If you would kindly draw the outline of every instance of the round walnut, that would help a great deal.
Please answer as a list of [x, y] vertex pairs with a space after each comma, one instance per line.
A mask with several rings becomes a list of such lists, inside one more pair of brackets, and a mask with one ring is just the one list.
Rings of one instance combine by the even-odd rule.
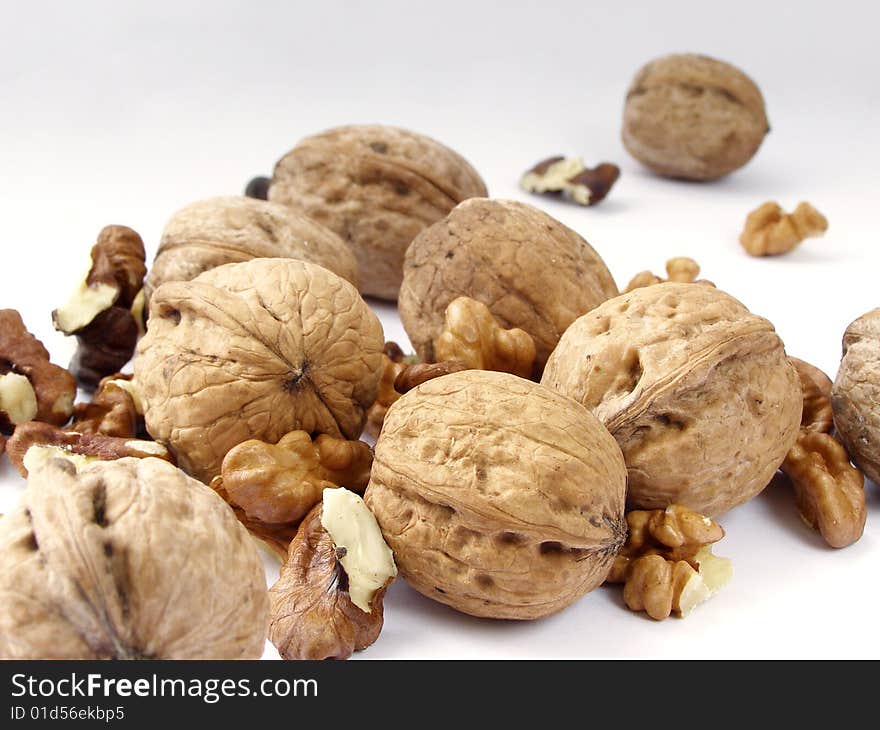
[[376, 124], [334, 128], [302, 140], [276, 164], [268, 199], [290, 206], [332, 229], [350, 245], [358, 260], [361, 288], [363, 294], [391, 300], [396, 299], [401, 282], [404, 253], [412, 240], [420, 231], [445, 216], [456, 204], [468, 198], [487, 195], [485, 184], [468, 162], [455, 152], [430, 138], [401, 129]]
[[757, 85], [745, 74], [734, 66], [706, 56], [691, 54], [672, 54], [650, 62], [638, 72], [627, 93], [622, 134], [624, 145], [635, 158], [660, 175], [695, 180], [713, 180], [744, 166], [756, 153], [769, 129], [763, 97]]
[[349, 247], [332, 231], [285, 206], [245, 197], [230, 196], [198, 201], [176, 212], [165, 227], [157, 254], [145, 282], [145, 291], [148, 298], [160, 284], [172, 281], [189, 281], [205, 271], [227, 263], [236, 263], [258, 258], [291, 258], [306, 261], [325, 267], [356, 286], [358, 282], [357, 263]]
[[714, 288], [690, 283], [663, 283], [637, 289], [608, 301], [575, 322], [562, 337], [545, 370], [541, 383], [581, 402], [601, 420], [620, 444], [628, 469], [628, 504], [631, 508], [654, 509], [677, 503], [709, 516], [717, 516], [758, 494], [769, 482], [797, 437], [801, 417], [802, 399], [800, 382], [771, 323], [749, 312], [739, 301]]
[[567, 327], [577, 318], [618, 292], [612, 277], [602, 259], [586, 241], [566, 226], [536, 208], [515, 201], [474, 199], [460, 204], [444, 219], [422, 232], [408, 249], [404, 266], [404, 278], [398, 306], [402, 322], [417, 353], [425, 361], [435, 361], [434, 342], [443, 331], [446, 307], [459, 296], [466, 296], [486, 304], [503, 328], [520, 328], [533, 337], [537, 352], [534, 375], [539, 376], [550, 353]]
[[249, 536], [223, 501], [209, 489], [162, 460], [127, 458], [84, 466], [79, 472], [70, 460], [49, 456], [30, 472], [28, 485], [18, 506], [0, 521], [0, 657], [6, 659], [226, 659], [259, 658], [263, 650], [268, 622], [269, 604], [262, 561]]
[[836, 431], [859, 468], [876, 484], [880, 484], [880, 308], [871, 311], [856, 320], [847, 328], [843, 340], [843, 358], [832, 391], [831, 400]]
[[367, 409], [375, 399], [382, 368], [381, 354], [384, 342], [381, 324], [352, 285], [322, 267], [291, 259], [255, 259], [248, 262], [226, 265], [207, 271], [192, 281], [165, 283], [154, 292], [147, 334], [139, 343], [134, 369], [143, 404], [147, 429], [152, 437], [167, 446], [185, 471], [206, 482], [218, 474], [226, 452], [249, 438], [275, 443], [288, 432], [298, 430], [356, 440], [361, 433]]
[[487, 371], [463, 371], [431, 380], [408, 392], [390, 407], [376, 446], [373, 468], [365, 499], [377, 519], [402, 576], [420, 593], [474, 616], [511, 619], [534, 619], [559, 611], [603, 582], [626, 535], [624, 511], [626, 469], [618, 446], [599, 422], [577, 403], [539, 385], [509, 374]]

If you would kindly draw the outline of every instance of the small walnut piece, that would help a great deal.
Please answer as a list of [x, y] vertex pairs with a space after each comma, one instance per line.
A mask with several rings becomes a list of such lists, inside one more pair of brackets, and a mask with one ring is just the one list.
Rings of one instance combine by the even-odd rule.
[[[8, 434], [16, 423], [23, 422], [33, 410], [32, 394], [36, 401], [36, 410], [30, 418], [60, 426], [67, 422], [72, 412], [76, 391], [76, 381], [65, 369], [50, 363], [48, 351], [26, 328], [18, 312], [11, 309], [0, 310], [0, 432]], [[21, 379], [22, 375], [26, 380], [30, 390]]]
[[[117, 377], [106, 377], [100, 381], [99, 386], [90, 402], [75, 404], [73, 414], [73, 420], [66, 430], [82, 433], [91, 433], [124, 438], [133, 438], [137, 435], [139, 415], [136, 401], [132, 395], [133, 389], [129, 380], [120, 379], [117, 373]], [[126, 383], [125, 387], [119, 384]]]
[[684, 283], [696, 283], [714, 286], [708, 280], [697, 280], [700, 268], [696, 261], [687, 257], [676, 257], [666, 261], [667, 280], [655, 275], [649, 271], [642, 271], [634, 277], [625, 289], [625, 293], [641, 287], [649, 286], [666, 281]]
[[231, 449], [223, 460], [221, 474], [210, 483], [230, 504], [241, 509], [250, 519], [271, 524], [298, 522], [320, 499], [325, 488], [344, 486], [362, 493], [368, 483], [372, 457], [371, 448], [365, 442], [337, 439], [323, 434], [314, 439], [305, 431], [295, 431], [285, 435], [275, 445], [257, 440], [248, 440]]
[[[379, 383], [376, 400], [368, 409], [364, 432], [375, 439], [380, 433], [388, 407], [401, 396], [395, 388], [396, 378], [407, 368], [407, 364], [403, 361], [403, 355], [401, 351], [399, 359], [395, 359], [384, 351], [382, 355], [382, 375]], [[389, 344], [398, 347], [395, 343], [386, 343], [386, 352]]]
[[464, 362], [455, 360], [432, 363], [418, 363], [406, 366], [394, 381], [394, 388], [398, 394], [404, 394], [425, 382], [441, 376], [470, 369]]
[[539, 162], [523, 175], [520, 181], [521, 187], [526, 191], [539, 194], [550, 193], [559, 193], [579, 204], [586, 206], [595, 205], [605, 198], [620, 175], [619, 167], [610, 163], [601, 163], [594, 168], [587, 168], [581, 158], [566, 158], [562, 156], [555, 156]]
[[798, 374], [803, 392], [803, 407], [801, 423], [801, 429], [829, 434], [833, 429], [833, 413], [831, 403], [832, 382], [828, 376], [818, 368], [798, 358], [788, 357]]
[[781, 467], [793, 486], [798, 509], [805, 523], [818, 531], [831, 547], [840, 548], [850, 545], [857, 541], [863, 533], [866, 519], [866, 504], [863, 474], [850, 463], [849, 455], [839, 441], [831, 434], [802, 429], [795, 445], [788, 453]]
[[880, 307], [867, 313], [850, 324], [843, 337], [843, 356], [832, 390], [832, 407], [836, 432], [855, 462], [874, 483], [880, 485], [880, 403]]
[[779, 204], [774, 202], [768, 202], [763, 204], [749, 214], [739, 240], [747, 252], [753, 256], [768, 256], [785, 254], [795, 249], [804, 239], [823, 235], [828, 227], [828, 220], [808, 202], [800, 202], [792, 214], [786, 214]]
[[8, 659], [218, 659], [259, 658], [264, 647], [269, 609], [263, 564], [253, 543], [225, 504], [210, 489], [159, 459], [124, 459], [76, 466], [65, 458], [48, 457], [31, 472], [20, 504], [0, 520], [0, 657]]
[[321, 502], [306, 516], [290, 546], [288, 559], [282, 566], [278, 581], [270, 590], [270, 616], [269, 637], [284, 659], [320, 660], [329, 658], [344, 659], [376, 642], [383, 625], [383, 599], [386, 588], [398, 573], [391, 552], [384, 540], [375, 519], [359, 496], [342, 489], [327, 489]]
[[444, 329], [434, 341], [434, 354], [438, 361], [457, 361], [463, 363], [467, 368], [507, 372], [526, 378], [531, 376], [536, 355], [534, 340], [528, 333], [518, 328], [506, 329], [501, 327], [489, 308], [483, 303], [468, 297], [458, 297], [449, 304], [446, 309]]

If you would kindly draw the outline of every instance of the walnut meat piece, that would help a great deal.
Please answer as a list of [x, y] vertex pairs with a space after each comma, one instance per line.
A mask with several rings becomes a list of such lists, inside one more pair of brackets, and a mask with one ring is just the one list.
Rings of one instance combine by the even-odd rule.
[[526, 191], [538, 194], [554, 193], [562, 195], [581, 205], [588, 206], [597, 204], [605, 198], [620, 175], [619, 167], [611, 163], [601, 163], [594, 168], [587, 168], [581, 158], [568, 158], [557, 156], [540, 161], [520, 178], [520, 186]]
[[597, 420], [575, 402], [537, 384], [503, 373], [469, 370], [430, 380], [401, 397], [389, 410], [375, 449], [373, 469], [365, 500], [377, 519], [402, 575], [418, 592], [468, 614], [492, 618], [535, 619], [561, 610], [603, 582], [627, 533], [624, 520], [625, 468], [618, 446]]
[[130, 380], [119, 374], [101, 379], [98, 388], [90, 402], [75, 404], [72, 423], [66, 429], [82, 433], [91, 433], [124, 438], [134, 438], [138, 432], [139, 416], [138, 405], [133, 394], [134, 390]]
[[191, 204], [176, 212], [165, 226], [157, 253], [145, 284], [148, 297], [160, 284], [172, 281], [189, 281], [205, 271], [227, 263], [237, 263], [257, 258], [292, 258], [323, 266], [354, 285], [358, 283], [357, 262], [349, 247], [331, 230], [286, 206], [246, 197], [228, 196], [208, 199]]
[[767, 202], [760, 206], [749, 214], [739, 240], [747, 252], [753, 256], [768, 256], [784, 254], [795, 249], [805, 238], [823, 235], [828, 227], [828, 220], [808, 202], [801, 202], [792, 213], [788, 215], [776, 202]]
[[757, 85], [743, 72], [730, 64], [705, 56], [690, 54], [672, 54], [652, 61], [639, 70], [627, 92], [622, 135], [624, 145], [633, 156], [656, 173], [664, 176], [696, 180], [714, 180], [744, 166], [756, 153], [769, 129], [763, 97]]
[[843, 357], [833, 387], [831, 397], [834, 422], [837, 433], [855, 462], [875, 484], [880, 484], [880, 329], [880, 307], [862, 316], [849, 325], [843, 337]]
[[629, 472], [628, 503], [631, 508], [655, 509], [678, 503], [708, 516], [717, 516], [758, 494], [769, 482], [798, 435], [803, 401], [798, 376], [786, 357], [783, 344], [768, 321], [749, 312], [738, 300], [714, 288], [683, 283], [661, 283], [632, 291], [606, 302], [576, 321], [563, 336], [548, 363], [541, 383], [581, 402], [603, 422], [622, 448]]
[[446, 308], [456, 297], [467, 296], [485, 304], [503, 328], [520, 328], [533, 337], [537, 353], [532, 374], [539, 376], [550, 353], [567, 327], [578, 317], [618, 293], [613, 279], [599, 255], [576, 233], [536, 208], [513, 201], [477, 199], [460, 204], [444, 219], [419, 234], [407, 251], [399, 303], [400, 317], [419, 358], [429, 362], [437, 360], [434, 343], [443, 330]]
[[50, 458], [31, 474], [20, 504], [0, 522], [0, 657], [12, 659], [211, 659], [258, 658], [263, 651], [268, 617], [268, 602], [263, 566], [256, 549], [227, 506], [210, 489], [159, 459], [129, 459], [91, 464], [79, 469], [66, 459]]
[[219, 473], [223, 456], [238, 443], [254, 438], [274, 444], [294, 429], [351, 439], [359, 437], [368, 407], [373, 403], [381, 373], [381, 355], [384, 342], [381, 325], [352, 285], [322, 267], [291, 259], [258, 259], [217, 267], [188, 282], [171, 282], [154, 291], [147, 335], [140, 340], [134, 366], [149, 435], [167, 446], [184, 470], [207, 483]]
[[790, 357], [789, 361], [798, 373], [801, 385], [803, 397], [803, 404], [801, 424], [801, 429], [823, 433], [830, 433], [833, 429], [833, 413], [831, 403], [832, 382], [822, 370], [798, 358]]
[[290, 206], [331, 229], [350, 245], [358, 260], [362, 293], [390, 300], [396, 299], [401, 282], [404, 255], [409, 244], [420, 231], [439, 220], [464, 199], [488, 195], [485, 184], [475, 170], [463, 157], [432, 139], [410, 131], [381, 125], [354, 125], [330, 129], [302, 140], [276, 164], [269, 192], [269, 200]]

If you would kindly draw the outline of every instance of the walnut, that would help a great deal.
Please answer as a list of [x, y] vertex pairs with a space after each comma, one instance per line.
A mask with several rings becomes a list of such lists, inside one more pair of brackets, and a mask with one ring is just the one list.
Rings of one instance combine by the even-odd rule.
[[631, 280], [624, 292], [627, 293], [641, 287], [649, 286], [666, 281], [686, 283], [696, 283], [714, 286], [710, 281], [696, 279], [701, 269], [695, 260], [687, 257], [676, 257], [666, 261], [667, 280], [655, 275], [649, 271], [640, 272]]
[[363, 650], [375, 642], [383, 627], [383, 599], [386, 587], [397, 574], [392, 553], [383, 539], [375, 519], [359, 497], [344, 489], [326, 489], [321, 504], [316, 505], [302, 523], [290, 547], [288, 560], [282, 565], [278, 582], [270, 588], [271, 614], [269, 637], [283, 658], [311, 660], [348, 658], [354, 651]]
[[91, 251], [90, 268], [67, 302], [52, 313], [53, 323], [58, 330], [68, 335], [77, 335], [77, 349], [69, 369], [85, 387], [94, 387], [103, 376], [119, 371], [131, 358], [139, 335], [138, 322], [131, 310], [141, 289], [146, 271], [144, 246], [141, 237], [133, 230], [125, 226], [111, 225], [102, 229]]
[[834, 428], [831, 398], [832, 382], [825, 373], [818, 368], [798, 358], [790, 357], [789, 360], [799, 376], [803, 397], [803, 406], [801, 422], [801, 429], [829, 434]]
[[873, 483], [880, 485], [880, 399], [880, 307], [860, 317], [850, 324], [843, 337], [843, 357], [832, 390], [831, 399], [836, 432], [857, 465]]
[[91, 401], [86, 403], [79, 403], [74, 406], [72, 423], [65, 430], [125, 438], [135, 438], [138, 433], [139, 416], [137, 403], [132, 393], [131, 381], [118, 373], [102, 379]]
[[535, 619], [561, 610], [603, 582], [626, 535], [624, 517], [625, 467], [618, 447], [602, 425], [577, 403], [537, 384], [506, 373], [470, 369], [425, 382], [391, 405], [375, 448], [373, 468], [364, 500], [375, 515], [402, 575], [419, 593], [475, 616], [516, 619]]
[[219, 473], [223, 456], [238, 443], [254, 438], [274, 444], [293, 429], [355, 440], [361, 433], [367, 408], [374, 402], [381, 373], [382, 327], [352, 285], [320, 266], [292, 259], [258, 259], [214, 268], [187, 282], [168, 282], [153, 293], [147, 334], [139, 343], [134, 368], [149, 434], [168, 447], [184, 470], [207, 483]]
[[486, 304], [503, 328], [521, 328], [532, 336], [537, 350], [533, 375], [539, 376], [550, 353], [567, 327], [578, 317], [617, 293], [613, 278], [597, 253], [576, 233], [537, 209], [519, 202], [477, 199], [460, 204], [444, 219], [419, 234], [407, 251], [399, 303], [400, 317], [416, 352], [423, 361], [437, 361], [433, 343], [443, 330], [446, 308], [456, 297], [467, 296]]
[[410, 365], [406, 365], [402, 372], [397, 376], [394, 382], [395, 391], [399, 394], [404, 394], [425, 382], [441, 376], [470, 369], [465, 363], [457, 360], [450, 360], [436, 363], [418, 363]]
[[276, 164], [268, 195], [270, 200], [290, 206], [330, 228], [350, 245], [358, 260], [362, 293], [390, 300], [396, 300], [401, 283], [404, 255], [409, 244], [420, 231], [439, 220], [464, 199], [488, 195], [485, 184], [468, 162], [454, 151], [427, 137], [406, 130], [377, 125], [354, 125], [330, 129], [302, 140]]
[[145, 284], [146, 292], [149, 298], [159, 285], [172, 281], [188, 281], [205, 271], [227, 263], [236, 263], [258, 258], [292, 258], [309, 262], [328, 269], [356, 286], [358, 282], [357, 261], [348, 246], [330, 229], [285, 206], [247, 197], [228, 196], [207, 199], [191, 204], [176, 212], [165, 226], [157, 253]]
[[581, 158], [566, 158], [562, 156], [555, 156], [544, 160], [536, 164], [521, 177], [520, 184], [524, 190], [538, 194], [551, 193], [561, 194], [579, 204], [586, 206], [595, 205], [604, 199], [620, 175], [619, 167], [610, 163], [600, 163], [596, 168], [587, 168]]
[[264, 648], [268, 611], [264, 569], [256, 549], [227, 506], [211, 490], [159, 459], [128, 459], [77, 466], [50, 453], [32, 471], [20, 504], [0, 522], [0, 657], [14, 659], [212, 659], [259, 658]]
[[165, 447], [153, 441], [130, 438], [109, 436], [98, 433], [81, 433], [59, 429], [48, 424], [36, 421], [31, 421], [17, 425], [14, 433], [8, 440], [6, 448], [10, 460], [21, 474], [26, 477], [30, 468], [28, 455], [33, 446], [55, 447], [58, 453], [83, 463], [99, 460], [114, 460], [125, 457], [145, 458], [154, 457], [171, 462], [172, 458]]
[[8, 435], [16, 424], [34, 419], [60, 426], [67, 422], [71, 414], [76, 393], [76, 381], [65, 369], [50, 363], [48, 350], [26, 328], [18, 311], [4, 308], [0, 313], [0, 433]]
[[610, 300], [576, 321], [564, 334], [548, 363], [541, 383], [584, 404], [608, 428], [622, 448], [629, 472], [628, 503], [631, 508], [658, 509], [676, 503], [714, 517], [753, 497], [767, 485], [797, 437], [803, 401], [798, 376], [786, 357], [783, 344], [768, 321], [749, 312], [740, 302], [713, 287], [671, 282], [640, 288]]
[[299, 521], [320, 500], [323, 489], [343, 486], [363, 494], [369, 478], [372, 455], [370, 447], [365, 442], [337, 439], [323, 434], [314, 439], [305, 431], [294, 431], [287, 434], [275, 445], [256, 440], [242, 442], [228, 452], [223, 460], [221, 474], [214, 479], [211, 484], [230, 504], [241, 509], [250, 519], [266, 523], [290, 523]]
[[739, 240], [747, 252], [753, 256], [768, 256], [784, 254], [794, 250], [805, 238], [823, 235], [828, 227], [828, 220], [808, 202], [800, 202], [792, 214], [786, 214], [779, 204], [774, 202], [768, 202], [763, 204], [749, 214]]
[[627, 93], [622, 136], [624, 145], [633, 156], [656, 173], [664, 176], [696, 180], [714, 180], [744, 166], [756, 153], [769, 129], [763, 98], [759, 89], [749, 77], [734, 66], [706, 56], [691, 54], [672, 54], [652, 61], [638, 71]]

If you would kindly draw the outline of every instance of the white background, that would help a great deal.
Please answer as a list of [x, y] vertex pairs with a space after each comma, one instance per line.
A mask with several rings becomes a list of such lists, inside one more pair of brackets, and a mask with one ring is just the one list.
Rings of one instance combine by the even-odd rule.
[[[492, 195], [536, 203], [582, 234], [602, 254], [621, 286], [645, 267], [660, 272], [668, 257], [689, 254], [701, 263], [704, 275], [775, 323], [790, 352], [836, 374], [842, 333], [851, 319], [880, 304], [876, 134], [880, 120], [875, 7], [867, 2], [775, 3], [641, 2], [275, 2], [3, 2], [0, 32], [0, 307], [17, 307], [60, 364], [66, 364], [74, 346], [52, 330], [49, 314], [67, 295], [101, 226], [126, 223], [143, 234], [151, 257], [166, 219], [180, 206], [207, 196], [240, 192], [251, 175], [270, 173], [275, 161], [305, 135], [344, 122], [378, 122], [407, 127], [433, 136], [464, 154], [485, 177]], [[788, 490], [778, 486], [721, 519], [729, 534], [715, 551], [733, 559], [736, 573], [731, 585], [688, 618], [657, 623], [625, 610], [618, 589], [599, 589], [556, 617], [528, 624], [473, 620], [419, 596], [399, 580], [388, 593], [384, 633], [362, 657], [465, 658], [543, 657], [878, 657], [877, 607], [880, 602], [880, 489], [868, 484], [868, 526], [860, 543], [835, 552], [799, 522]], [[737, 64], [756, 80], [765, 94], [772, 130], [753, 163], [719, 183], [690, 184], [652, 177], [624, 152], [619, 136], [624, 93], [637, 67], [656, 56], [679, 50], [707, 53]], [[519, 174], [538, 160], [558, 152], [621, 165], [622, 177], [604, 204], [588, 209], [530, 197], [516, 187]], [[800, 199], [812, 201], [831, 221], [828, 234], [777, 260], [751, 259], [736, 242], [746, 213], [770, 198], [791, 209]], [[5, 458], [0, 465], [0, 512], [12, 505], [23, 484]], [[406, 342], [392, 309], [382, 313], [388, 339]]]

